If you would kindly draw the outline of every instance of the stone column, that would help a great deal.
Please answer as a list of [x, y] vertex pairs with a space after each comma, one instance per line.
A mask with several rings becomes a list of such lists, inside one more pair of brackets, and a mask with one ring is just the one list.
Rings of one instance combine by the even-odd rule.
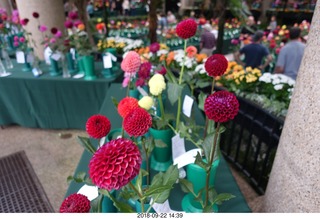
[[12, 6], [9, 1], [10, 0], [0, 0], [0, 8], [2, 8], [6, 9], [8, 15], [11, 15], [12, 10]]
[[320, 176], [319, 172], [320, 164], [320, 81], [319, 73], [320, 65], [320, 42], [319, 38], [320, 34], [320, 2], [318, 0], [312, 22], [307, 44], [298, 75], [293, 95], [285, 122], [278, 148], [267, 188], [265, 195], [263, 209], [266, 212], [320, 212]]
[[[21, 0], [16, 0], [17, 6], [19, 13], [21, 19], [28, 18], [29, 22], [25, 27], [27, 31], [31, 33], [31, 37], [35, 43], [37, 47], [33, 47], [36, 55], [42, 60], [44, 59], [44, 48], [41, 44], [43, 37], [41, 33], [38, 29], [39, 21], [41, 25], [47, 26], [49, 32], [52, 27], [55, 27], [64, 32], [64, 25], [65, 17], [63, 4], [63, 0], [27, 0], [29, 1]], [[32, 17], [33, 12], [38, 12], [40, 16], [38, 19]]]

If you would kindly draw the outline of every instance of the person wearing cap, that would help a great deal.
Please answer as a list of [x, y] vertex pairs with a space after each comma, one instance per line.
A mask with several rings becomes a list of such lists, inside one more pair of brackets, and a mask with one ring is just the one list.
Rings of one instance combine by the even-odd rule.
[[300, 39], [300, 35], [301, 31], [299, 27], [293, 27], [289, 29], [289, 35], [290, 41], [281, 49], [277, 59], [275, 70], [274, 72], [277, 73], [282, 73], [290, 77], [295, 80], [297, 76], [298, 72], [302, 59], [304, 53], [305, 45]]
[[[259, 68], [261, 70], [268, 66], [273, 59], [270, 53], [269, 52], [268, 48], [261, 44], [262, 39], [264, 34], [262, 31], [256, 31], [252, 38], [252, 43], [246, 45], [239, 50], [234, 55], [235, 60], [240, 64], [245, 67]], [[240, 55], [244, 55], [244, 62], [240, 59]]]
[[203, 31], [201, 35], [200, 46], [200, 54], [206, 54], [208, 57], [211, 56], [215, 48], [216, 44], [216, 40], [215, 35], [211, 32], [212, 30], [212, 28], [210, 24], [207, 23], [203, 25]]

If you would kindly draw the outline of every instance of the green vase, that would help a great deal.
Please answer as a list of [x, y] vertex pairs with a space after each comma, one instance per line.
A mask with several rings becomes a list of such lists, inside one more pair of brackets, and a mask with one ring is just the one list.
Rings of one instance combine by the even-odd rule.
[[159, 130], [151, 128], [149, 130], [150, 135], [156, 140], [161, 140], [165, 145], [166, 143], [166, 147], [160, 147], [156, 144], [154, 149], [152, 153], [151, 162], [151, 168], [158, 171], [166, 171], [168, 167], [172, 164], [172, 145], [171, 140], [173, 136], [173, 132], [171, 129]]
[[[113, 202], [109, 197], [105, 196], [103, 196], [102, 205], [102, 212], [105, 213], [117, 213], [117, 209], [116, 208], [113, 204]], [[115, 193], [115, 192], [111, 192], [113, 196]]]
[[75, 75], [73, 74], [77, 73], [77, 70], [76, 70], [74, 61], [72, 57], [72, 54], [69, 52], [67, 52], [66, 55], [67, 65], [68, 71], [70, 75]]
[[129, 92], [129, 96], [131, 97], [135, 97], [133, 98], [139, 99], [139, 95], [140, 95], [139, 91], [136, 89], [130, 89]]
[[97, 78], [95, 74], [94, 61], [94, 57], [91, 55], [87, 55], [89, 56], [82, 56], [82, 61], [84, 69], [85, 76], [84, 79], [87, 80], [95, 80]]
[[79, 72], [77, 73], [81, 74], [85, 74], [84, 71], [84, 66], [83, 61], [81, 56], [79, 56], [77, 57], [77, 61]]
[[[190, 181], [193, 185], [195, 194], [199, 194], [197, 193], [206, 186], [206, 173], [204, 169], [197, 165], [193, 163], [188, 165], [187, 165], [186, 169], [187, 177], [188, 181]], [[200, 213], [203, 211], [202, 207], [200, 203], [194, 200], [195, 198], [192, 193], [188, 193], [190, 194], [185, 195], [182, 201], [182, 208], [185, 212], [190, 213]], [[210, 174], [209, 185], [214, 185], [216, 172], [220, 161], [220, 159], [216, 159], [213, 163]], [[217, 205], [213, 205], [213, 211], [217, 213], [218, 209]], [[206, 160], [203, 161], [206, 162]]]
[[59, 64], [58, 61], [57, 61], [50, 57], [50, 75], [53, 76], [58, 76], [62, 74], [59, 68]]

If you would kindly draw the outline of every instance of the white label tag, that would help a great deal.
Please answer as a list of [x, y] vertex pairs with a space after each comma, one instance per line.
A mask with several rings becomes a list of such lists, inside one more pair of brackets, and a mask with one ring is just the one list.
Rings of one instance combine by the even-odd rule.
[[[184, 138], [180, 138], [179, 133], [172, 138], [172, 157], [174, 161], [177, 157], [178, 157], [186, 153], [185, 146]], [[186, 174], [185, 170], [178, 167], [179, 169], [179, 178], [185, 178]]]
[[76, 60], [76, 54], [75, 56], [76, 51], [73, 47], [72, 49], [71, 47], [70, 52], [72, 56], [72, 59], [75, 60]]
[[[171, 213], [178, 212], [180, 211], [175, 211], [170, 208], [169, 202], [167, 199], [165, 202], [161, 204], [157, 203], [154, 203], [152, 207], [157, 213]], [[153, 202], [153, 199], [151, 199], [150, 204]]]
[[51, 51], [50, 47], [46, 47], [44, 51], [44, 58], [47, 65], [50, 65], [50, 56], [52, 53], [52, 49]]
[[76, 79], [84, 77], [84, 74], [77, 74], [72, 77]]
[[104, 68], [112, 68], [112, 63], [111, 56], [109, 54], [105, 54], [103, 57], [103, 62]]
[[106, 137], [102, 137], [104, 138], [101, 138], [99, 143], [99, 147], [101, 147], [105, 142]]
[[183, 105], [183, 113], [188, 117], [192, 116], [191, 115], [192, 108], [194, 100], [189, 96], [187, 95], [185, 95]]
[[0, 77], [6, 77], [12, 74], [8, 72], [7, 72], [5, 73], [0, 74]]
[[173, 160], [186, 152], [185, 147], [185, 145], [184, 138], [180, 138], [179, 134], [175, 135], [172, 139], [172, 155]]
[[51, 58], [55, 60], [55, 61], [59, 61], [59, 60], [62, 56], [61, 57], [61, 53], [57, 52], [55, 54], [54, 52], [51, 56]]
[[174, 165], [178, 164], [176, 165], [178, 166], [176, 167], [181, 168], [189, 164], [191, 164], [195, 162], [195, 158], [198, 152], [201, 153], [201, 149], [192, 149], [185, 153], [174, 159]]
[[98, 187], [94, 186], [91, 186], [85, 185], [80, 188], [80, 189], [77, 193], [77, 194], [81, 194], [87, 196], [87, 198], [91, 201], [98, 197], [99, 193], [98, 195]]
[[140, 94], [144, 96], [148, 96], [148, 94], [144, 89], [139, 86], [138, 85], [137, 89], [140, 93]]
[[16, 57], [17, 63], [21, 63], [19, 64], [25, 63], [25, 57], [24, 52], [20, 51], [16, 51]]

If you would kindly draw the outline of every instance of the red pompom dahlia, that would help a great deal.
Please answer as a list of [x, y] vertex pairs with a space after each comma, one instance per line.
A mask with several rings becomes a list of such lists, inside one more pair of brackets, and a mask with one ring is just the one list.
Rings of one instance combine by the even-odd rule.
[[183, 39], [187, 39], [193, 37], [195, 34], [197, 30], [197, 24], [193, 19], [189, 18], [189, 19], [184, 20], [177, 24], [176, 28], [176, 32], [179, 37]]
[[89, 166], [89, 175], [92, 180], [92, 182], [100, 188], [105, 189], [110, 191], [114, 189], [118, 190], [119, 189], [129, 183], [139, 172], [142, 159], [138, 146], [132, 141], [128, 139], [122, 138], [117, 138], [119, 139], [112, 140], [105, 144], [96, 151], [90, 161]]
[[138, 137], [144, 135], [148, 131], [152, 124], [152, 119], [151, 115], [144, 109], [142, 108], [138, 108], [133, 110], [124, 118], [123, 125], [124, 130], [131, 136]]
[[63, 202], [60, 207], [60, 213], [88, 213], [90, 210], [90, 202], [88, 198], [84, 195], [80, 194], [73, 194], [69, 196], [68, 196]]
[[160, 47], [160, 44], [157, 42], [152, 43], [149, 47], [149, 49], [151, 53], [157, 53], [155, 52], [159, 51]]
[[138, 100], [132, 97], [124, 97], [119, 103], [117, 108], [118, 110], [119, 115], [123, 118], [124, 118], [134, 109], [139, 108], [138, 101]]
[[96, 114], [98, 115], [94, 115], [89, 118], [86, 123], [86, 130], [89, 136], [93, 138], [99, 139], [105, 136], [110, 132], [111, 126], [110, 120], [106, 117], [102, 115]]
[[138, 53], [134, 51], [129, 51], [131, 52], [128, 52], [121, 63], [121, 68], [124, 72], [134, 74], [132, 73], [136, 73], [139, 69], [141, 64], [141, 60], [139, 55]]
[[225, 57], [224, 55], [218, 54], [214, 54], [207, 59], [205, 63], [205, 69], [207, 72], [209, 76], [213, 77], [220, 76], [224, 74], [228, 66], [228, 61]]
[[233, 119], [238, 113], [239, 109], [239, 103], [236, 97], [233, 93], [226, 91], [217, 91], [206, 98], [204, 105], [204, 109], [205, 113], [208, 118], [208, 119], [213, 120], [216, 122], [226, 122]]

